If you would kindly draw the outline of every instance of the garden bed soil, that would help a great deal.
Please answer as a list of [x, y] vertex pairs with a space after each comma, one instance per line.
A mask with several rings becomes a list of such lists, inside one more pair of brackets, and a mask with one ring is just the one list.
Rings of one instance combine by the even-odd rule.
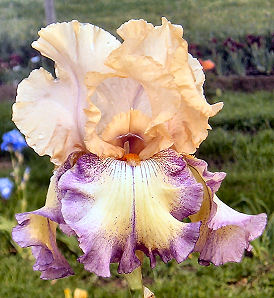
[[231, 76], [218, 76], [220, 77], [209, 75], [206, 81], [206, 88], [213, 89], [231, 90], [238, 91], [252, 92], [260, 90], [270, 91], [274, 91], [274, 75], [268, 76], [264, 75], [250, 76], [239, 76], [235, 75]]

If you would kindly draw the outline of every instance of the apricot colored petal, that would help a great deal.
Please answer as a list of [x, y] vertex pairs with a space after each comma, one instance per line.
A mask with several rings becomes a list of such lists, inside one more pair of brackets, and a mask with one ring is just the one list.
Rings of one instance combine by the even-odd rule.
[[40, 37], [37, 41], [33, 42], [32, 46], [39, 51], [45, 56], [56, 62], [56, 66], [58, 70], [58, 74], [62, 77], [62, 72], [66, 73], [69, 75], [74, 75], [76, 80], [83, 81], [84, 77], [88, 71], [93, 71], [105, 73], [111, 72], [111, 69], [104, 65], [104, 61], [111, 51], [116, 48], [119, 47], [120, 43], [116, 38], [106, 31], [94, 25], [85, 23], [85, 24], [80, 23], [74, 20], [75, 21], [53, 24], [41, 29], [38, 33]]
[[151, 118], [147, 116], [139, 110], [131, 110], [126, 113], [121, 113], [115, 116], [113, 119], [104, 130], [101, 136], [103, 140], [116, 146], [123, 147], [123, 139], [118, 136], [128, 136], [126, 135], [136, 136], [132, 142], [129, 142], [130, 152], [133, 152], [139, 155], [142, 161], [143, 160], [147, 159], [157, 153], [174, 145], [167, 131], [163, 125], [158, 125], [154, 127], [147, 134], [146, 132], [151, 122]]
[[101, 29], [92, 25], [86, 24], [81, 24], [76, 21], [68, 23], [59, 23], [50, 25], [39, 32], [40, 37], [37, 41], [33, 43], [33, 47], [41, 52], [44, 56], [48, 57], [56, 62], [56, 71], [57, 79], [54, 79], [48, 72], [43, 69], [33, 71], [28, 78], [19, 84], [16, 102], [13, 107], [13, 120], [20, 130], [25, 134], [27, 142], [38, 154], [42, 155], [46, 154], [51, 156], [51, 161], [58, 165], [64, 162], [71, 152], [85, 149], [84, 138], [84, 129], [86, 118], [84, 110], [87, 106], [87, 90], [84, 84], [84, 78], [87, 71], [112, 72], [109, 68], [104, 65], [104, 60], [114, 48], [118, 47], [120, 43], [113, 36]]
[[71, 89], [69, 79], [65, 82], [55, 81], [48, 72], [41, 68], [32, 72], [27, 80], [26, 78], [18, 87], [16, 102], [13, 106], [13, 120], [22, 133], [26, 136], [26, 140], [29, 146], [33, 148], [39, 155], [50, 155], [53, 163], [58, 164], [62, 163], [72, 151], [79, 150], [84, 147], [81, 137], [75, 127], [75, 117], [71, 105]]
[[[132, 109], [140, 111], [147, 116], [151, 116], [151, 108], [148, 96], [145, 91], [143, 86], [138, 82], [131, 78], [112, 77], [105, 79], [97, 86], [90, 99], [90, 101], [101, 111], [101, 116], [100, 121], [96, 127], [96, 131], [99, 135], [112, 120], [115, 116], [121, 113], [126, 113]], [[89, 73], [86, 78], [86, 83], [90, 88], [94, 83], [93, 78], [93, 74]]]
[[194, 81], [196, 88], [200, 94], [200, 95], [204, 97], [203, 85], [205, 81], [205, 75], [203, 71], [203, 68], [198, 59], [191, 56], [193, 55], [189, 54], [188, 55], [188, 63], [190, 67], [194, 77]]
[[[149, 98], [151, 106], [152, 117], [155, 121], [154, 126], [171, 118], [180, 104], [180, 97], [175, 87], [172, 76], [162, 62], [166, 55], [167, 51], [167, 44], [170, 39], [168, 31], [160, 27], [156, 29], [150, 24], [148, 24], [142, 20], [136, 21], [132, 20], [122, 25], [117, 31], [125, 39], [122, 45], [111, 53], [106, 62], [108, 66], [116, 70], [120, 75], [130, 77], [136, 80], [142, 84]], [[169, 104], [165, 104], [168, 98]]]
[[[145, 138], [144, 132], [146, 131], [147, 127], [150, 122], [150, 117], [147, 116], [139, 110], [134, 110], [132, 109], [125, 112], [120, 113], [113, 117], [112, 121], [110, 121], [108, 125], [104, 130], [100, 136], [107, 142], [111, 142], [118, 136], [129, 134], [129, 133], [138, 135], [141, 138]], [[115, 140], [114, 143], [119, 141]]]
[[93, 131], [89, 132], [88, 128], [86, 132], [87, 133], [86, 144], [88, 151], [93, 153], [101, 157], [109, 157], [118, 158], [116, 159], [122, 158], [125, 152], [123, 148], [116, 146], [113, 145], [103, 140]]
[[147, 159], [151, 157], [155, 154], [164, 150], [171, 147], [173, 145], [173, 141], [168, 132], [164, 124], [159, 124], [146, 131], [145, 135], [146, 135], [148, 140], [144, 149], [139, 154], [141, 159], [143, 160]]
[[198, 61], [187, 54], [187, 45], [185, 41], [182, 41], [176, 50], [172, 58], [170, 70], [174, 77], [174, 79], [181, 96], [181, 105], [174, 117], [169, 121], [168, 126], [171, 134], [174, 140], [175, 147], [178, 152], [187, 153], [194, 153], [204, 139], [205, 140], [208, 134], [208, 130], [210, 127], [208, 123], [209, 118], [215, 115], [223, 107], [223, 103], [218, 103], [211, 105], [206, 102], [203, 92], [203, 88], [204, 76]]
[[[138, 152], [142, 151], [141, 156], [142, 159], [148, 158], [162, 150], [172, 147], [173, 143], [168, 132], [161, 123], [165, 121], [166, 108], [162, 107], [164, 112], [155, 119], [152, 119], [152, 112], [149, 97], [157, 97], [158, 93], [150, 88], [149, 91], [136, 81], [130, 78], [112, 77], [106, 79], [97, 86], [90, 99], [92, 103], [86, 111], [87, 118], [85, 142], [89, 151], [99, 156], [122, 157], [123, 153], [121, 141], [118, 137], [130, 133], [137, 135], [143, 139], [145, 148], [141, 148]], [[91, 89], [94, 83], [92, 74], [87, 74], [86, 82]], [[100, 112], [101, 118], [96, 117], [97, 108]], [[161, 95], [169, 97], [164, 91]]]
[[188, 53], [187, 43], [182, 37], [183, 29], [179, 26], [173, 25], [163, 17], [161, 26], [154, 27], [142, 20], [136, 21], [130, 21], [122, 25], [117, 31], [124, 39], [124, 43], [117, 49], [113, 51], [107, 59], [106, 64], [124, 76], [130, 76], [142, 83], [150, 101], [152, 113], [152, 121], [148, 130], [157, 125], [168, 121], [168, 129], [173, 141], [176, 151], [184, 153], [194, 153], [202, 141], [207, 137], [208, 121], [209, 117], [215, 115], [222, 107], [222, 103], [211, 105], [206, 102], [203, 93], [203, 88], [204, 76], [200, 63], [190, 55]]
[[155, 61], [165, 66], [168, 62], [167, 60], [169, 55], [174, 51], [178, 45], [178, 40], [174, 36], [181, 38], [183, 31], [182, 27], [178, 25], [172, 25], [166, 18], [162, 18], [162, 26], [155, 26], [143, 20], [131, 20], [125, 23], [118, 28], [117, 32], [125, 41], [126, 45], [124, 48], [126, 53], [132, 54], [140, 56], [146, 56], [151, 57]]

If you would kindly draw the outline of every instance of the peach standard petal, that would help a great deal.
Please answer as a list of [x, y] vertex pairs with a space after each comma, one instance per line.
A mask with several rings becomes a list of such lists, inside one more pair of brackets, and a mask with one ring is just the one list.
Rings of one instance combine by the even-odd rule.
[[[132, 20], [122, 25], [117, 31], [120, 36], [125, 40], [122, 45], [112, 52], [106, 60], [106, 65], [115, 70], [118, 76], [132, 78], [141, 84], [149, 100], [151, 112], [151, 121], [147, 128], [146, 133], [154, 127], [160, 124], [165, 124], [168, 131], [171, 142], [165, 142], [166, 146], [172, 146], [177, 152], [190, 153], [194, 153], [202, 141], [207, 137], [209, 127], [208, 122], [209, 117], [215, 115], [222, 107], [222, 103], [211, 105], [206, 102], [203, 93], [204, 74], [199, 61], [188, 54], [187, 43], [182, 37], [183, 30], [181, 26], [173, 25], [163, 17], [161, 26], [154, 26], [142, 20]], [[152, 154], [158, 153], [150, 151]]]
[[95, 71], [103, 73], [111, 72], [111, 69], [104, 65], [104, 61], [111, 51], [119, 46], [120, 42], [109, 33], [99, 28], [89, 24], [81, 24], [77, 21], [73, 21], [68, 23], [59, 23], [50, 25], [39, 32], [40, 37], [37, 41], [33, 43], [33, 47], [38, 50], [45, 56], [55, 61], [56, 65], [56, 73], [57, 79], [54, 79], [51, 74], [43, 69], [33, 71], [29, 77], [19, 84], [16, 102], [13, 107], [13, 120], [20, 130], [25, 134], [27, 142], [38, 154], [42, 155], [46, 154], [51, 156], [51, 161], [58, 165], [65, 161], [70, 153], [76, 150], [85, 150], [84, 137], [84, 127], [86, 119], [84, 110], [87, 106], [87, 90], [84, 84], [84, 77], [88, 71]]
[[[141, 134], [150, 140], [140, 154], [142, 159], [148, 158], [160, 151], [171, 147], [180, 153], [193, 153], [207, 136], [208, 118], [216, 114], [223, 104], [209, 105], [205, 100], [202, 87], [205, 78], [199, 62], [188, 54], [186, 41], [182, 37], [183, 30], [181, 26], [173, 25], [163, 17], [161, 26], [154, 26], [142, 20], [132, 20], [122, 25], [117, 31], [124, 40], [122, 44], [113, 36], [101, 29], [89, 24], [81, 24], [75, 21], [50, 25], [39, 32], [40, 38], [32, 45], [45, 56], [56, 62], [56, 79], [43, 69], [32, 72], [30, 76], [19, 85], [17, 99], [13, 109], [13, 120], [26, 137], [28, 143], [40, 155], [49, 154], [53, 163], [60, 165], [72, 151], [89, 151], [99, 155], [120, 158], [124, 153], [123, 148], [108, 142], [102, 136], [104, 130], [115, 119], [115, 128], [124, 125], [116, 121], [119, 114], [128, 112], [132, 109], [140, 112], [149, 118]], [[117, 131], [125, 129], [121, 127]]]

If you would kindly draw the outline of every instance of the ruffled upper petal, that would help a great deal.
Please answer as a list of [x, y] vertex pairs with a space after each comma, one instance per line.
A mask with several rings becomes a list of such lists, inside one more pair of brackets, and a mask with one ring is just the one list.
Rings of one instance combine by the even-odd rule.
[[180, 262], [184, 260], [193, 249], [199, 234], [200, 223], [187, 224], [180, 221], [200, 208], [202, 196], [202, 187], [190, 176], [185, 163], [176, 153], [171, 150], [161, 153], [151, 160], [141, 161], [139, 165], [132, 166], [126, 162], [109, 158], [101, 159], [91, 154], [83, 155], [77, 162], [74, 167], [63, 174], [59, 181], [58, 186], [63, 195], [61, 202], [62, 206], [62, 213], [66, 222], [76, 233], [84, 254], [79, 260], [84, 263], [86, 269], [102, 276], [110, 276], [109, 265], [112, 262], [119, 262], [119, 273], [129, 273], [141, 264], [135, 254], [135, 250], [142, 250], [150, 257], [152, 267], [155, 265], [155, 255], [159, 255], [166, 262], [173, 258]]
[[193, 57], [191, 54], [188, 54], [188, 63], [191, 68], [192, 73], [193, 73], [195, 85], [197, 90], [199, 91], [201, 96], [204, 96], [203, 85], [205, 81], [205, 75], [203, 71], [203, 68], [198, 59]]
[[[130, 78], [111, 77], [101, 81], [97, 78], [96, 74], [89, 74], [86, 79], [86, 83], [90, 90], [93, 90], [90, 100], [91, 104], [86, 111], [87, 116], [85, 142], [88, 150], [93, 153], [99, 156], [108, 156], [120, 158], [124, 155], [123, 145], [120, 141], [122, 136], [131, 133], [137, 135], [141, 138], [144, 134], [150, 122], [151, 110], [149, 100], [141, 84]], [[100, 117], [94, 121], [94, 106], [96, 106], [100, 112]], [[140, 116], [140, 120], [135, 116], [136, 112]]]
[[41, 155], [46, 154], [50, 155], [54, 163], [58, 165], [65, 161], [71, 152], [88, 150], [101, 156], [109, 156], [120, 158], [124, 153], [123, 148], [116, 147], [103, 140], [100, 135], [115, 117], [121, 113], [127, 113], [131, 109], [140, 111], [151, 118], [143, 134], [154, 138], [140, 155], [143, 160], [162, 150], [172, 147], [178, 152], [193, 153], [207, 135], [208, 118], [216, 114], [223, 104], [209, 105], [204, 99], [202, 87], [204, 76], [199, 63], [187, 53], [187, 43], [182, 38], [182, 28], [169, 22], [163, 17], [161, 26], [154, 27], [142, 20], [127, 22], [118, 29], [118, 33], [125, 39], [122, 45], [113, 36], [101, 29], [89, 24], [81, 24], [75, 21], [50, 25], [39, 32], [40, 38], [32, 45], [43, 54], [56, 62], [56, 79], [43, 69], [32, 72], [30, 76], [19, 85], [17, 99], [13, 109], [13, 120], [25, 135], [28, 143]]
[[179, 25], [171, 25], [171, 23], [167, 21], [167, 19], [163, 17], [161, 26], [155, 26], [143, 20], [131, 20], [127, 22], [122, 25], [117, 29], [117, 33], [124, 39], [127, 44], [127, 53], [136, 55], [141, 56], [147, 56], [151, 57], [155, 61], [164, 66], [169, 63], [169, 59], [179, 45], [179, 40], [175, 37], [181, 38], [183, 34], [183, 28]]
[[[90, 99], [92, 104], [86, 111], [87, 116], [85, 141], [87, 149], [91, 152], [99, 156], [104, 157], [108, 156], [111, 157], [120, 158], [125, 154], [123, 143], [128, 135], [135, 136], [140, 139], [139, 150], [131, 151], [133, 153], [138, 153], [141, 159], [146, 159], [163, 150], [172, 146], [173, 141], [164, 125], [160, 124], [156, 125], [151, 129], [152, 123], [152, 114], [151, 105], [147, 94], [143, 86], [135, 80], [130, 78], [112, 77], [105, 79], [101, 76], [98, 81], [98, 75], [90, 73], [86, 79], [86, 83], [90, 90], [92, 90]], [[94, 105], [101, 111], [101, 118], [94, 122]], [[94, 87], [97, 82], [98, 86]]]
[[[156, 125], [167, 122], [168, 131], [173, 140], [174, 148], [177, 152], [194, 153], [201, 143], [207, 136], [209, 127], [208, 122], [209, 117], [214, 116], [222, 107], [222, 103], [211, 105], [207, 103], [204, 97], [202, 88], [204, 80], [204, 76], [202, 69], [198, 60], [189, 55], [186, 41], [182, 39], [183, 29], [179, 26], [173, 25], [164, 18], [162, 18], [162, 26], [154, 27], [142, 20], [132, 20], [122, 25], [117, 31], [124, 40], [123, 44], [111, 53], [106, 62], [107, 65], [114, 69], [122, 76], [127, 76], [132, 77], [141, 83], [149, 97], [152, 113], [152, 120], [148, 129], [152, 128]], [[168, 105], [166, 101], [168, 98]]]
[[[122, 25], [117, 31], [124, 39], [124, 43], [110, 54], [106, 62], [108, 66], [116, 70], [116, 72], [122, 76], [130, 77], [136, 80], [142, 84], [149, 98], [151, 107], [153, 121], [151, 126], [164, 122], [171, 118], [180, 104], [180, 95], [176, 90], [172, 75], [168, 72], [166, 67], [161, 63], [167, 51], [168, 35], [168, 31], [160, 27], [156, 28], [142, 20], [132, 20]], [[167, 99], [169, 104], [165, 104]]]
[[107, 72], [111, 72], [111, 69], [104, 65], [104, 61], [108, 54], [120, 44], [112, 35], [99, 28], [89, 24], [81, 24], [75, 20], [69, 23], [59, 23], [51, 25], [43, 29], [39, 33], [40, 37], [37, 41], [33, 43], [33, 47], [41, 52], [44, 56], [48, 57], [56, 62], [56, 71], [57, 79], [54, 79], [48, 72], [43, 69], [33, 71], [30, 76], [19, 85], [16, 101], [13, 107], [13, 120], [21, 131], [25, 134], [27, 142], [38, 154], [42, 155], [46, 154], [51, 156], [52, 160], [55, 164], [60, 164], [65, 161], [69, 154], [75, 150], [85, 150], [84, 137], [85, 116], [84, 110], [87, 106], [87, 91], [83, 81], [87, 71]]
[[216, 266], [229, 262], [240, 262], [243, 256], [245, 250], [250, 250], [252, 247], [249, 242], [260, 236], [265, 228], [267, 217], [264, 213], [257, 215], [247, 215], [236, 211], [226, 205], [217, 198], [214, 194], [218, 189], [224, 177], [224, 173], [212, 173], [207, 170], [207, 164], [203, 161], [197, 159], [185, 157], [193, 175], [197, 181], [203, 184], [204, 190], [204, 198], [201, 208], [198, 213], [190, 216], [192, 222], [202, 221], [199, 239], [194, 250], [200, 252], [199, 263], [202, 265], [209, 265], [211, 261]]

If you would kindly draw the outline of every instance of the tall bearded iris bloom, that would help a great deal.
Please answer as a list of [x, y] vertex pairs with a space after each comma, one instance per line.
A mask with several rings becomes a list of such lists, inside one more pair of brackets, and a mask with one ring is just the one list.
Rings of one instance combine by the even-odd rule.
[[178, 263], [184, 261], [192, 251], [200, 252], [199, 263], [205, 265], [212, 263], [216, 265], [240, 261], [245, 250], [251, 249], [250, 241], [260, 236], [266, 224], [266, 214], [246, 215], [233, 210], [220, 201], [215, 194], [226, 174], [208, 172], [206, 162], [190, 156], [207, 136], [209, 127], [208, 119], [222, 109], [222, 103], [211, 105], [206, 102], [203, 92], [204, 75], [199, 61], [188, 54], [186, 41], [182, 37], [183, 30], [181, 26], [173, 25], [164, 18], [161, 26], [154, 26], [142, 20], [132, 20], [122, 25], [117, 32], [124, 41], [120, 42], [108, 32], [89, 24], [81, 24], [75, 21], [50, 25], [39, 32], [40, 38], [32, 45], [43, 55], [55, 61], [56, 79], [43, 68], [34, 71], [19, 85], [17, 98], [13, 108], [13, 120], [24, 135], [28, 144], [40, 155], [49, 155], [56, 167], [50, 183], [45, 206], [35, 211], [17, 214], [18, 226], [13, 229], [13, 239], [23, 247], [30, 246], [36, 259], [34, 269], [42, 272], [41, 278], [48, 279], [64, 277], [73, 273], [68, 263], [57, 248], [55, 237], [57, 224], [67, 235], [76, 235], [83, 253], [79, 260], [87, 270], [104, 277], [110, 276], [109, 263], [118, 263], [118, 273], [130, 273], [142, 264], [135, 251], [142, 251], [150, 260], [151, 266], [155, 267], [157, 254], [165, 263], [174, 258]]

